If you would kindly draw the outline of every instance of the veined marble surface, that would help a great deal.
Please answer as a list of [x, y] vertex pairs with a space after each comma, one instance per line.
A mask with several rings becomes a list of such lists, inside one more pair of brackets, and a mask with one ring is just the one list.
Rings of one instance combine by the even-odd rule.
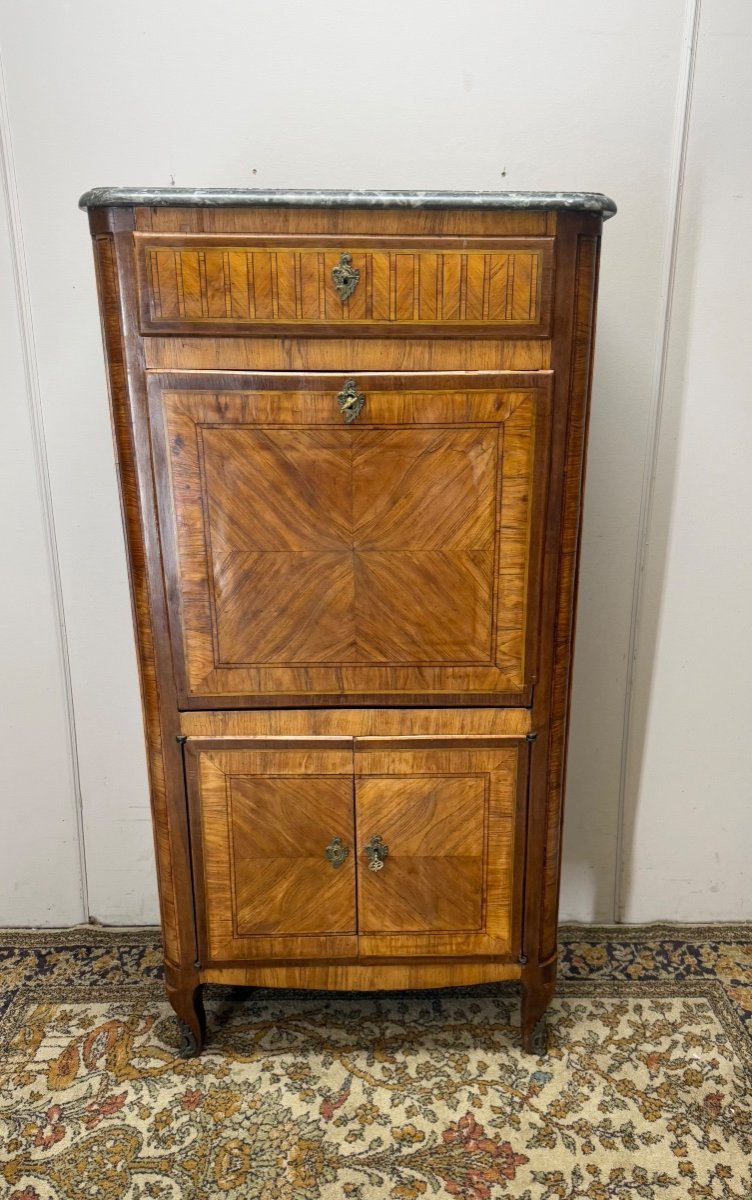
[[225, 206], [229, 207], [256, 206], [287, 207], [380, 208], [554, 210], [569, 209], [601, 213], [606, 220], [616, 212], [616, 204], [602, 193], [584, 192], [486, 191], [393, 191], [370, 190], [360, 191], [310, 189], [282, 190], [197, 188], [100, 187], [86, 192], [79, 201], [80, 208], [145, 206], [152, 207]]

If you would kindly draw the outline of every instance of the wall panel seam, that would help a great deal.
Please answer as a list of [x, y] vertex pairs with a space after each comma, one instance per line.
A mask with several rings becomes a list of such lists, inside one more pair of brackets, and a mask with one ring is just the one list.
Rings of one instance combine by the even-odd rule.
[[650, 415], [646, 440], [640, 507], [636, 543], [635, 567], [628, 643], [627, 676], [621, 749], [615, 858], [613, 914], [615, 922], [621, 922], [624, 910], [624, 835], [628, 795], [636, 661], [639, 650], [639, 636], [646, 560], [653, 509], [665, 390], [674, 295], [695, 67], [701, 14], [701, 0], [687, 0], [683, 60], [677, 104], [676, 131], [672, 170], [668, 236], [663, 271], [662, 294], [663, 298]]
[[56, 625], [58, 656], [63, 690], [70, 771], [69, 783], [72, 789], [80, 878], [79, 889], [83, 920], [89, 920], [88, 889], [83, 823], [82, 797], [69, 647], [42, 407], [30, 290], [14, 159], [9, 106], [7, 97], [2, 51], [0, 47], [0, 179], [7, 216], [14, 292], [16, 304], [27, 408], [32, 441], [37, 488], [40, 501], [49, 575]]

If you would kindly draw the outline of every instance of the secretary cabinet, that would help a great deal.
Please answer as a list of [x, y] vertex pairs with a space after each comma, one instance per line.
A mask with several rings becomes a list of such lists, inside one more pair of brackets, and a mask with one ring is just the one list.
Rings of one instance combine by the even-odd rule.
[[93, 238], [134, 607], [149, 763], [168, 995], [184, 1029], [184, 1053], [197, 1053], [205, 1039], [201, 984], [358, 989], [437, 987], [519, 978], [522, 986], [521, 1039], [526, 1050], [544, 1050], [543, 1015], [554, 989], [562, 804], [583, 472], [600, 233], [614, 205], [599, 194], [190, 191], [175, 189], [98, 189], [83, 196]]

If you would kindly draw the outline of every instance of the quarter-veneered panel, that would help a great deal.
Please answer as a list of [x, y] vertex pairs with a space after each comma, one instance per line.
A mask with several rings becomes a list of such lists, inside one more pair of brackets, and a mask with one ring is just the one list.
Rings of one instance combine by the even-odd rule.
[[346, 861], [336, 868], [326, 858], [326, 849], [336, 835], [347, 849], [352, 843], [352, 782], [347, 776], [283, 775], [266, 776], [237, 774], [229, 777], [230, 812], [236, 929], [239, 936], [346, 933], [354, 931], [354, 898], [352, 864]]
[[379, 873], [366, 864], [361, 872], [359, 907], [359, 932], [452, 932], [481, 929], [483, 914], [483, 876], [486, 806], [485, 781], [482, 776], [401, 775], [365, 776], [359, 779], [357, 795], [360, 852], [374, 834], [382, 839], [390, 852]]
[[452, 376], [363, 376], [355, 386], [365, 400], [357, 420], [345, 424], [337, 397], [346, 380], [323, 375], [230, 377], [153, 375], [150, 379], [152, 428], [156, 454], [169, 468], [161, 473], [160, 512], [169, 584], [180, 603], [172, 609], [173, 647], [186, 703], [317, 703], [317, 697], [349, 697], [365, 702], [451, 702], [452, 695], [520, 703], [535, 674], [534, 582], [540, 551], [540, 530], [546, 479], [550, 376]]
[[358, 845], [358, 918], [359, 952], [363, 956], [512, 954], [519, 940], [519, 886], [522, 868], [522, 820], [527, 756], [524, 741], [467, 740], [464, 747], [437, 739], [381, 740], [355, 737], [356, 832]]
[[210, 962], [284, 956], [299, 958], [356, 952], [352, 754], [350, 739], [322, 739], [291, 750], [260, 742], [221, 744], [191, 740], [186, 744], [186, 765], [202, 923], [203, 953]]

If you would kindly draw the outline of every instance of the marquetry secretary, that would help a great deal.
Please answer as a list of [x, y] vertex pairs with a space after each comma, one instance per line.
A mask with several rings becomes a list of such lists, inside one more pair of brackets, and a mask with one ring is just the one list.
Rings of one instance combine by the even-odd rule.
[[152, 797], [168, 996], [185, 1029], [186, 1054], [203, 1045], [202, 983], [358, 989], [437, 987], [513, 978], [522, 983], [521, 1037], [526, 1050], [543, 1051], [543, 1015], [554, 989], [563, 783], [600, 227], [615, 206], [601, 194], [349, 193], [101, 189], [85, 195], [94, 246], [136, 625]]

